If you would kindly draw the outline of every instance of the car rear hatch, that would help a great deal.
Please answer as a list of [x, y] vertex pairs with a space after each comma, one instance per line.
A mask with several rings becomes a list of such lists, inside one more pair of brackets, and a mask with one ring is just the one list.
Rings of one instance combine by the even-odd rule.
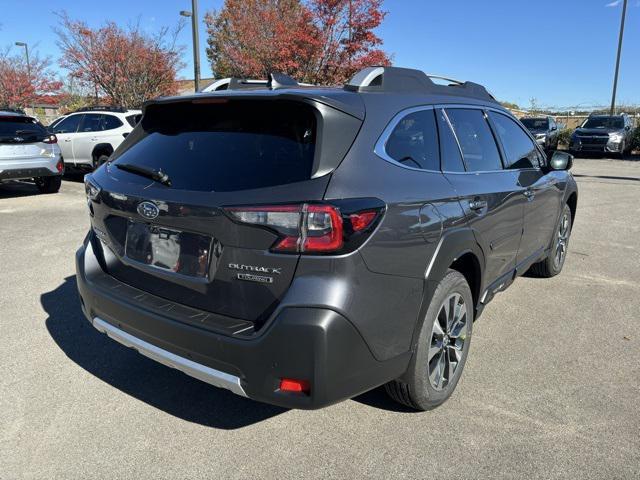
[[146, 107], [141, 121], [114, 154], [111, 161], [86, 179], [93, 228], [103, 251], [103, 270], [119, 281], [168, 301], [167, 308], [176, 303], [201, 311], [249, 321], [259, 326], [273, 312], [291, 284], [299, 257], [300, 248], [276, 247], [299, 227], [300, 210], [310, 203], [322, 201], [331, 172], [347, 152], [361, 125], [361, 119], [309, 98], [283, 98], [279, 95], [247, 97], [214, 95], [152, 103]]
[[16, 160], [25, 160], [34, 159], [41, 160], [42, 157], [51, 156], [53, 151], [53, 137], [34, 119], [30, 117], [13, 115], [8, 116], [0, 115], [0, 170], [2, 170], [3, 163], [13, 162]]

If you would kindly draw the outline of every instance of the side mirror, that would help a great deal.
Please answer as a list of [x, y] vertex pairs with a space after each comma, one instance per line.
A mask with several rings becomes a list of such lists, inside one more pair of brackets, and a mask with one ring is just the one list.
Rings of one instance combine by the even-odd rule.
[[630, 125], [626, 125], [625, 127], [625, 131], [626, 129], [627, 131], [631, 129], [631, 126]]
[[556, 131], [557, 129], [557, 125], [556, 127], [555, 125], [551, 127], [551, 131]]
[[555, 151], [552, 156], [549, 162], [550, 169], [557, 171], [568, 170], [572, 168], [574, 156], [566, 152], [559, 151]]

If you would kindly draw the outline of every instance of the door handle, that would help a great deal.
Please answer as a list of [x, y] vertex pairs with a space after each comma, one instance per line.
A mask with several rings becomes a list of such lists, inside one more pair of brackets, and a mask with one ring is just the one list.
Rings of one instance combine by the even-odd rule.
[[71, 142], [71, 139], [65, 139], [64, 142], [66, 143]]
[[91, 138], [90, 141], [94, 142], [98, 141], [98, 138]]
[[481, 210], [487, 207], [488, 204], [487, 201], [478, 199], [469, 202], [469, 208], [473, 210]]

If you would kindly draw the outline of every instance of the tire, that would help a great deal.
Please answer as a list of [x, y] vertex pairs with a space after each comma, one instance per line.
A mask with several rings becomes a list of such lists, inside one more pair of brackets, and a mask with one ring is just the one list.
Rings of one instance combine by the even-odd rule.
[[93, 166], [94, 170], [98, 168], [109, 160], [109, 155], [103, 154], [99, 154], [98, 156], [94, 157], [94, 159]]
[[[550, 250], [550, 254], [543, 260], [531, 266], [528, 272], [537, 277], [544, 278], [550, 278], [559, 274], [563, 267], [566, 257], [572, 226], [572, 215], [569, 206], [565, 204], [556, 227], [554, 233]], [[560, 254], [558, 248], [563, 248]]]
[[51, 194], [56, 193], [60, 190], [62, 181], [62, 176], [52, 176], [48, 177], [39, 177], [35, 179], [35, 183], [40, 193]]
[[[455, 389], [464, 368], [470, 345], [475, 308], [470, 288], [464, 276], [455, 270], [448, 270], [436, 289], [421, 326], [417, 344], [407, 372], [400, 379], [392, 381], [385, 385], [386, 392], [393, 400], [414, 409], [425, 411], [438, 407], [450, 397]], [[460, 312], [458, 317], [447, 316], [447, 312]], [[451, 308], [452, 303], [465, 308]], [[443, 375], [442, 365], [445, 366]]]

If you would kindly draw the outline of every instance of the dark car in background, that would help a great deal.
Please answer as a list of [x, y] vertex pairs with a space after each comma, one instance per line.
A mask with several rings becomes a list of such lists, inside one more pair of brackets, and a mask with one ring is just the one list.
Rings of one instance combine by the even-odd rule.
[[618, 115], [591, 115], [572, 135], [569, 148], [572, 153], [594, 153], [607, 154], [611, 153], [615, 154], [621, 158], [630, 153], [633, 146], [632, 138], [633, 134], [633, 124], [631, 118], [625, 114]]
[[520, 120], [524, 126], [528, 129], [535, 138], [537, 143], [547, 152], [558, 149], [559, 131], [558, 125], [553, 117], [546, 116], [544, 117], [531, 117], [521, 118]]
[[558, 151], [549, 160], [530, 133], [480, 85], [428, 76], [416, 70], [373, 66], [360, 72], [343, 88], [303, 87], [284, 75], [272, 75], [266, 86], [234, 81], [225, 91], [154, 100], [145, 105], [142, 119], [103, 166], [85, 178], [91, 228], [76, 256], [77, 280], [82, 310], [95, 329], [151, 358], [211, 384], [253, 399], [292, 408], [319, 408], [383, 385], [395, 400], [419, 410], [442, 404], [455, 390], [469, 351], [474, 322], [490, 300], [526, 271], [545, 278], [559, 274], [563, 266], [577, 206], [577, 186], [570, 172], [572, 156]]

